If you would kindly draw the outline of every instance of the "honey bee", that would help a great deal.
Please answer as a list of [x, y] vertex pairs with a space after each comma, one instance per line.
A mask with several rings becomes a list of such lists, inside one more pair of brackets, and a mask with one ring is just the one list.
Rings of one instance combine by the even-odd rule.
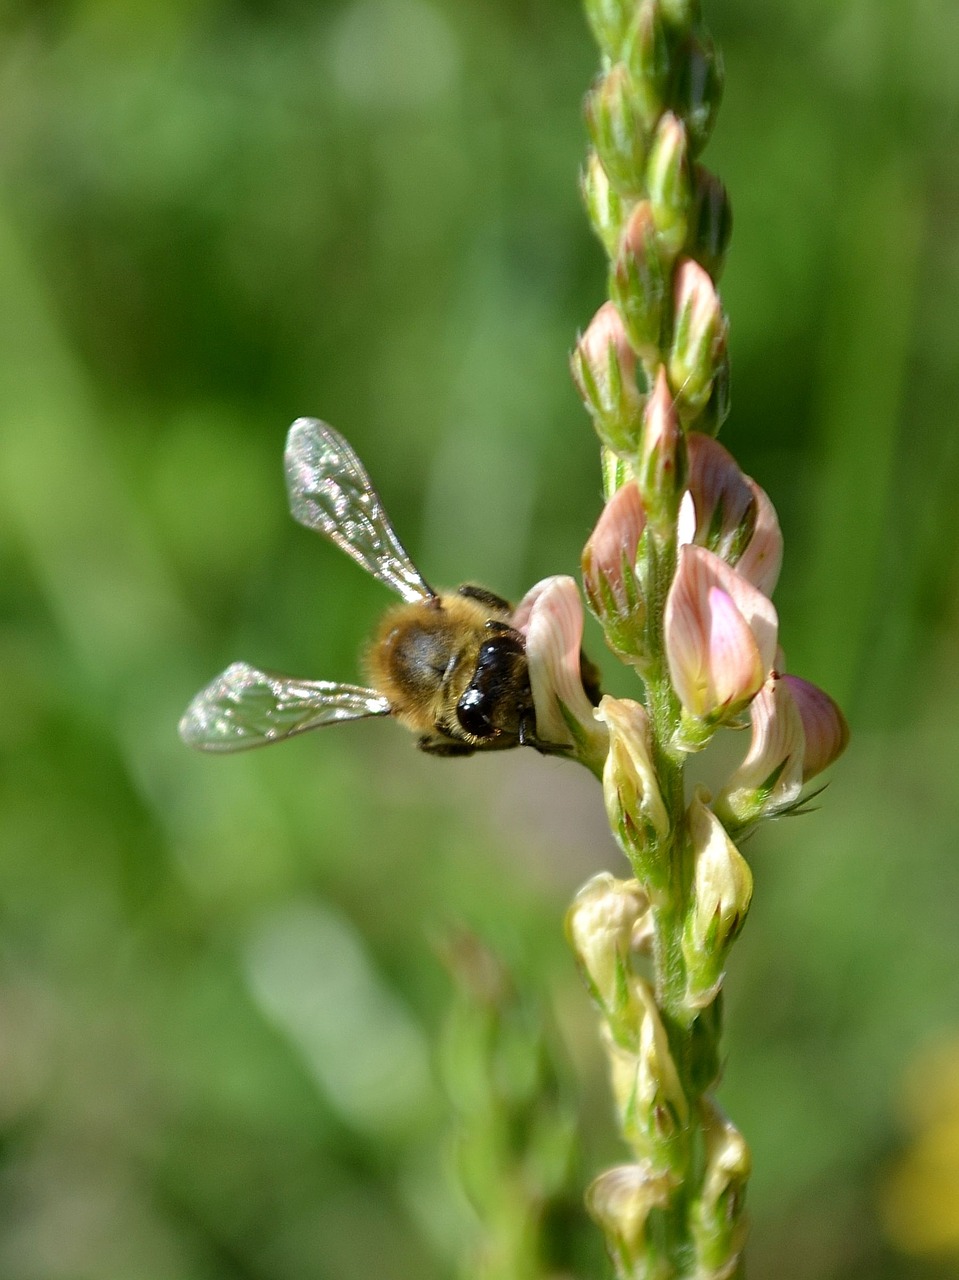
[[[293, 678], [235, 663], [195, 697], [179, 724], [180, 737], [190, 745], [206, 751], [232, 751], [269, 744], [324, 725], [378, 716], [392, 716], [417, 736], [417, 747], [433, 755], [449, 757], [526, 745], [546, 754], [565, 754], [569, 747], [539, 740], [523, 635], [511, 623], [511, 603], [481, 587], [466, 584], [449, 593], [437, 593], [416, 569], [398, 538], [363, 465], [347, 441], [330, 426], [317, 419], [300, 418], [290, 428], [285, 453], [285, 469], [291, 512], [299, 523], [326, 536], [380, 582], [392, 589], [404, 602], [387, 610], [365, 657], [370, 687]], [[594, 703], [599, 703], [598, 671], [583, 654], [580, 665], [587, 694]]]

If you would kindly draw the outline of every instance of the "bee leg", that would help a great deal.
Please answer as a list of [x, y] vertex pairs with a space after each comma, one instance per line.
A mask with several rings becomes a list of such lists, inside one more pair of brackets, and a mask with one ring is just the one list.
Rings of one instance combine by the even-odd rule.
[[428, 754], [447, 758], [468, 756], [474, 754], [475, 749], [471, 744], [427, 734], [421, 736], [417, 741], [417, 747]]
[[535, 714], [531, 711], [526, 711], [520, 717], [518, 733], [518, 741], [519, 745], [532, 747], [545, 757], [549, 755], [566, 756], [573, 750], [571, 744], [550, 743], [539, 739], [536, 734], [535, 727]]
[[469, 584], [464, 584], [457, 589], [457, 594], [475, 600], [489, 608], [508, 614], [512, 613], [512, 605], [507, 601], [484, 588]]

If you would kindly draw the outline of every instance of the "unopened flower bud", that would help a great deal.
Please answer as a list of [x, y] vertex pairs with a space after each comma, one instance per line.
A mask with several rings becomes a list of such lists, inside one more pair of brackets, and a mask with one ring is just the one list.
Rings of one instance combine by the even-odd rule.
[[646, 403], [643, 419], [643, 436], [637, 471], [637, 478], [651, 525], [662, 536], [671, 533], [675, 525], [681, 497], [686, 485], [687, 463], [687, 447], [664, 367], [660, 365], [653, 391]]
[[670, 382], [675, 391], [677, 404], [683, 417], [693, 419], [707, 404], [725, 344], [727, 327], [718, 295], [708, 273], [693, 259], [683, 259], [676, 270], [674, 286], [674, 331], [667, 364]]
[[622, 62], [606, 73], [588, 95], [585, 104], [585, 117], [591, 138], [610, 181], [621, 191], [638, 197], [643, 192], [643, 179], [647, 153], [646, 127], [638, 108], [637, 91], [629, 70]]
[[632, 19], [635, 12], [635, 0], [585, 0], [586, 16], [601, 51], [614, 61], [618, 59], [626, 41]]
[[848, 744], [849, 730], [843, 713], [831, 697], [815, 685], [799, 677], [786, 675], [781, 678], [787, 686], [801, 718], [805, 741], [802, 769], [802, 781], [806, 782], [824, 770], [840, 756]]
[[726, 783], [716, 802], [715, 812], [735, 826], [744, 826], [759, 818], [786, 811], [797, 802], [802, 788], [805, 738], [799, 710], [783, 677], [773, 673], [750, 705], [752, 732], [750, 747], [744, 759]]
[[637, 97], [637, 106], [648, 131], [652, 130], [664, 109], [670, 70], [670, 44], [663, 18], [661, 0], [644, 0], [639, 4], [634, 0], [635, 16], [624, 49], [623, 58], [631, 71]]
[[630, 956], [634, 948], [634, 936], [643, 939], [650, 903], [637, 880], [621, 881], [604, 872], [596, 875], [579, 891], [567, 915], [566, 925], [569, 938], [578, 959], [590, 992], [614, 1027], [627, 1011], [633, 999], [630, 982], [631, 969]]
[[718, 53], [711, 42], [705, 42], [696, 37], [690, 37], [683, 49], [674, 51], [674, 64], [678, 69], [676, 89], [673, 99], [673, 109], [685, 120], [689, 132], [690, 154], [695, 156], [703, 149], [711, 133], [722, 98], [723, 84], [723, 69]]
[[604, 725], [596, 719], [583, 683], [584, 663], [591, 668], [581, 649], [584, 614], [576, 584], [571, 577], [559, 575], [545, 579], [529, 590], [515, 610], [511, 623], [526, 636], [526, 654], [536, 718], [536, 735], [541, 743], [553, 746], [570, 746], [574, 756], [598, 775], [606, 755], [607, 737]]
[[592, 416], [598, 435], [609, 448], [623, 452], [635, 451], [641, 420], [643, 401], [636, 382], [636, 356], [630, 344], [620, 315], [613, 302], [607, 302], [598, 311], [585, 332], [579, 339], [571, 360], [571, 370], [584, 404]]
[[655, 1169], [651, 1162], [644, 1161], [639, 1163], [617, 1166], [604, 1171], [590, 1186], [586, 1195], [586, 1207], [591, 1216], [604, 1232], [617, 1275], [624, 1276], [647, 1276], [654, 1280], [662, 1280], [664, 1274], [658, 1247], [647, 1239], [647, 1220], [652, 1209], [668, 1209], [675, 1186], [675, 1180]]
[[664, 253], [672, 259], [679, 254], [687, 238], [688, 220], [692, 198], [687, 149], [686, 129], [681, 120], [667, 111], [660, 120], [652, 144], [646, 169], [646, 180], [653, 217]]
[[587, 157], [586, 166], [581, 177], [581, 190], [589, 219], [609, 258], [615, 258], [625, 222], [630, 206], [611, 184], [598, 155], [592, 150]]
[[748, 865], [707, 803], [709, 793], [698, 787], [687, 816], [693, 860], [693, 902], [683, 928], [683, 951], [687, 967], [687, 1004], [695, 1010], [713, 1002], [722, 982], [725, 959], [729, 948], [742, 927], [752, 896], [752, 875]]
[[720, 279], [732, 231], [732, 210], [727, 190], [720, 179], [703, 166], [698, 164], [693, 167], [692, 188], [692, 209], [690, 213], [687, 242], [689, 255], [701, 264], [715, 282]]
[[[666, 602], [664, 617], [665, 648], [672, 683], [688, 717], [702, 726], [703, 738], [678, 744], [690, 749], [703, 745], [712, 726], [732, 720], [760, 690], [775, 659], [778, 627], [777, 613], [770, 601], [715, 554], [697, 545], [680, 546], [678, 568]], [[695, 724], [684, 727], [692, 732]]]
[[603, 626], [607, 642], [613, 650], [627, 661], [639, 664], [647, 657], [645, 639], [646, 603], [637, 573], [637, 550], [647, 520], [636, 483], [628, 480], [609, 500], [583, 552], [582, 561], [584, 587], [591, 609]]
[[623, 318], [631, 344], [642, 359], [653, 362], [658, 356], [668, 281], [668, 274], [651, 207], [648, 201], [642, 201], [633, 208], [622, 235], [610, 278], [610, 292]]
[[651, 740], [648, 716], [643, 705], [628, 699], [617, 699], [605, 695], [595, 713], [596, 718], [607, 726], [609, 733], [609, 748], [603, 771], [604, 798], [611, 827], [644, 884], [661, 889], [667, 871], [658, 856], [659, 846], [670, 830], [669, 816], [664, 804], [651, 754]]
[[688, 433], [689, 468], [688, 493], [681, 504], [678, 533], [679, 544], [693, 542], [715, 553], [767, 596], [771, 595], [777, 581], [782, 559], [783, 540], [775, 510], [765, 492], [749, 477], [744, 475], [731, 455], [716, 441], [698, 431]]

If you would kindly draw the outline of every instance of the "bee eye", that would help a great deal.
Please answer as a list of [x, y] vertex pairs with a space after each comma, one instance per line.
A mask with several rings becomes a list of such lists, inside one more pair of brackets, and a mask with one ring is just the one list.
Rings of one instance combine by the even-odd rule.
[[478, 737], [490, 737], [493, 731], [493, 726], [487, 714], [483, 711], [484, 705], [488, 705], [488, 698], [479, 689], [468, 688], [460, 699], [456, 709], [457, 717], [462, 727], [468, 732]]

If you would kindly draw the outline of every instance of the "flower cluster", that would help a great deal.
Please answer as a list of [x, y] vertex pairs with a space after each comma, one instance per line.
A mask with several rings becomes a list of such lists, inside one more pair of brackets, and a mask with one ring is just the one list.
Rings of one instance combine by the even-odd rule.
[[[760, 822], [798, 809], [805, 786], [842, 753], [849, 735], [842, 714], [827, 693], [786, 671], [773, 595], [782, 562], [783, 540], [774, 506], [715, 438], [729, 411], [727, 324], [717, 288], [731, 229], [730, 205], [723, 184], [696, 160], [712, 129], [721, 94], [722, 70], [696, 0], [583, 0], [602, 54], [602, 74], [586, 99], [586, 117], [592, 143], [582, 182], [587, 211], [609, 260], [609, 295], [574, 347], [572, 373], [602, 446], [606, 506], [582, 554], [585, 594], [613, 652], [637, 671], [644, 687], [643, 701], [605, 697], [594, 711], [572, 689], [578, 677], [580, 626], [568, 595], [564, 642], [545, 643], [550, 627], [529, 627], [527, 644], [539, 720], [543, 689], [563, 689], [561, 710], [571, 749], [599, 773], [612, 832], [632, 865], [633, 880], [599, 875], [579, 893], [568, 918], [568, 934], [600, 1016], [621, 1131], [635, 1158], [599, 1176], [587, 1196], [622, 1280], [687, 1276], [719, 1280], [739, 1274], [746, 1227], [742, 1203], [751, 1160], [744, 1140], [709, 1095], [720, 1070], [721, 992], [729, 951], [744, 924], [753, 892], [753, 876], [738, 844]], [[722, 729], [750, 731], [742, 760], [714, 794], [686, 786], [685, 763]]]

